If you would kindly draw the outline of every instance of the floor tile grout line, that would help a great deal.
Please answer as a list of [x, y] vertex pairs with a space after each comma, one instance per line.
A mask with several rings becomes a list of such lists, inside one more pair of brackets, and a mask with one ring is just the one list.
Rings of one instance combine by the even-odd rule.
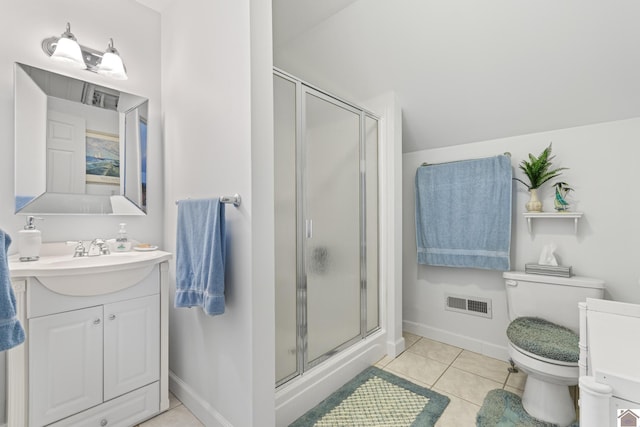
[[[493, 378], [480, 374], [476, 372], [472, 371], [459, 367], [454, 367], [464, 372], [465, 372], [479, 376], [479, 377], [499, 383], [502, 382]], [[466, 351], [466, 352], [478, 354], [484, 357], [492, 359], [491, 358], [491, 357], [484, 355], [480, 353], [476, 353], [468, 350], [462, 349], [461, 353], [456, 358], [452, 364]], [[503, 382], [502, 388], [504, 388], [507, 384], [510, 373], [507, 373], [507, 376]], [[518, 387], [513, 387], [516, 388]]]
[[447, 367], [442, 373], [436, 380], [433, 384], [431, 388], [433, 389], [438, 382], [452, 366], [454, 362], [458, 359], [461, 354], [463, 353], [464, 349], [459, 349], [461, 350], [456, 356], [448, 365]]
[[467, 403], [471, 404], [478, 407], [482, 406], [478, 404], [467, 399], [456, 395], [452, 393], [439, 389], [438, 390], [432, 389], [432, 391], [434, 391], [440, 394], [442, 394], [448, 397], [452, 397], [452, 396]]

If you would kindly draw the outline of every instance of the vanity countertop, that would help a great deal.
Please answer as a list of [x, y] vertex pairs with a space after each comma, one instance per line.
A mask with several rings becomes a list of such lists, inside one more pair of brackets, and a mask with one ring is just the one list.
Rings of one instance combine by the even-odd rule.
[[35, 277], [45, 286], [55, 292], [68, 295], [93, 295], [117, 291], [132, 285], [148, 274], [151, 269], [157, 264], [172, 258], [172, 253], [156, 250], [121, 252], [113, 252], [108, 255], [73, 257], [73, 247], [69, 247], [64, 243], [45, 243], [42, 248], [40, 257], [38, 261], [20, 262], [18, 254], [10, 255], [9, 260], [9, 268], [12, 279]]

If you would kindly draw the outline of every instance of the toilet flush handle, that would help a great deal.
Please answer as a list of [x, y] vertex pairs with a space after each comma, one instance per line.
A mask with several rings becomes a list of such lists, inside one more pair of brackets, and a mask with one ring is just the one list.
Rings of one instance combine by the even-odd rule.
[[506, 282], [505, 282], [507, 286], [509, 286], [516, 287], [518, 284], [518, 282], [514, 280], [506, 280]]

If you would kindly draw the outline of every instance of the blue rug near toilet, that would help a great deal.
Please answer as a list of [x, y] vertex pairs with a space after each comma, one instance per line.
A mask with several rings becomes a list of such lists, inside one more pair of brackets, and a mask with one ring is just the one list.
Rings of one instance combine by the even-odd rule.
[[[555, 424], [546, 422], [534, 418], [527, 414], [522, 405], [521, 398], [516, 394], [500, 389], [496, 389], [489, 392], [485, 398], [482, 406], [477, 415], [476, 422], [476, 427], [559, 427]], [[576, 422], [569, 427], [579, 427], [579, 424]]]

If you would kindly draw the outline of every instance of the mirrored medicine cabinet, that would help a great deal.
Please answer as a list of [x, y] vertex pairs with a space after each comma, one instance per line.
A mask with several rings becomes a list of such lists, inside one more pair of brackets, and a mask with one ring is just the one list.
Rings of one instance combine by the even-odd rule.
[[91, 214], [146, 215], [148, 99], [16, 62], [14, 87], [15, 105], [15, 214]]

